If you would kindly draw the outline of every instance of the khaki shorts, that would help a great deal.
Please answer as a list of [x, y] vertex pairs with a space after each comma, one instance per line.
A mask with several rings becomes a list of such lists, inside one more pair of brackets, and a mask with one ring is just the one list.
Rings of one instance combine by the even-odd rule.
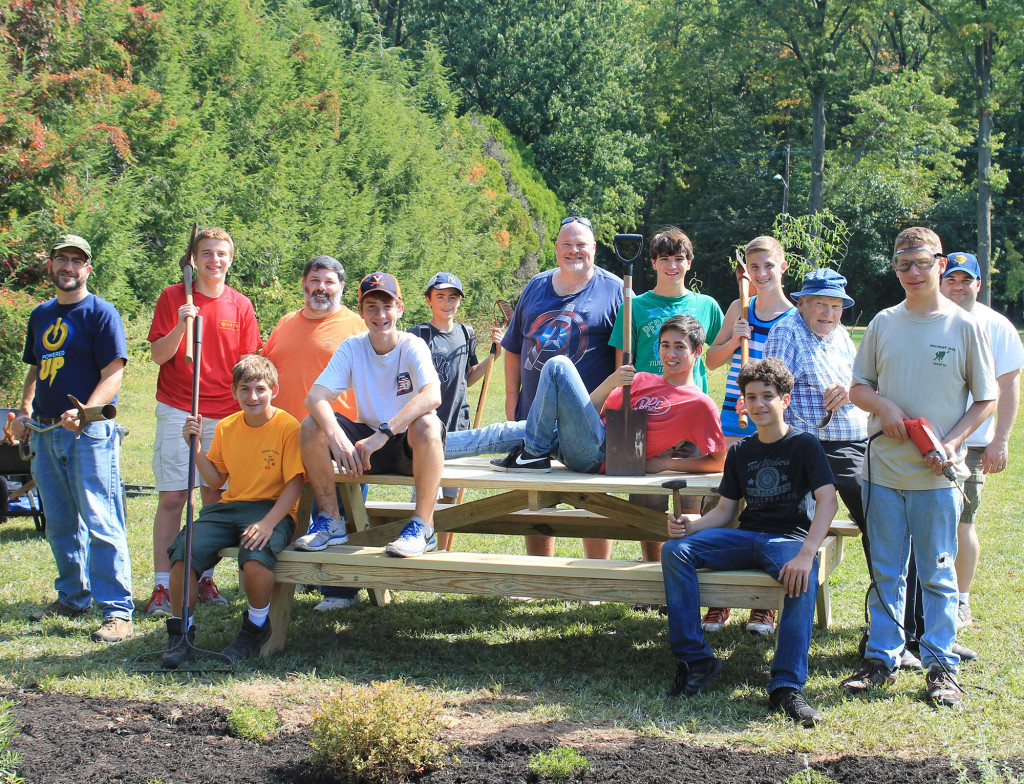
[[973, 525], [980, 505], [981, 492], [984, 485], [986, 477], [982, 469], [984, 448], [970, 447], [967, 452], [965, 460], [969, 475], [964, 484], [964, 491], [967, 497], [967, 503], [965, 503], [959, 520], [959, 524]]
[[[159, 401], [155, 411], [157, 422], [152, 465], [157, 491], [179, 491], [188, 489], [189, 447], [182, 435], [182, 429], [189, 412], [180, 410]], [[212, 442], [216, 425], [220, 419], [204, 418], [201, 441], [203, 452], [208, 451]], [[197, 470], [195, 477], [196, 484], [204, 484]]]

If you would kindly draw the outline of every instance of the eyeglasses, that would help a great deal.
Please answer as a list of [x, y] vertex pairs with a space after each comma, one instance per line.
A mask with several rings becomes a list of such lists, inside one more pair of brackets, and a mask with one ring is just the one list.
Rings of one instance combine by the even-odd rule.
[[67, 266], [81, 267], [86, 265], [89, 263], [88, 259], [76, 257], [69, 257], [61, 254], [53, 257], [51, 262], [56, 266]]
[[593, 227], [592, 223], [588, 218], [581, 216], [570, 216], [563, 219], [560, 224], [561, 228], [573, 222], [579, 222], [580, 224], [593, 231]]
[[945, 257], [941, 254], [934, 254], [931, 259], [925, 259], [897, 261], [895, 256], [892, 263], [897, 272], [904, 273], [909, 271], [912, 266], [916, 266], [920, 272], [927, 272], [940, 260]]

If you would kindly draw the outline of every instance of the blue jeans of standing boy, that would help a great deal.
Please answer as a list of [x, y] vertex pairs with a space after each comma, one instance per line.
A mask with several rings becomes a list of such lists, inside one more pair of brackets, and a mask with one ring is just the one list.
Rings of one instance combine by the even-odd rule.
[[963, 502], [954, 487], [929, 490], [898, 490], [867, 482], [863, 489], [864, 505], [871, 548], [872, 574], [878, 589], [869, 591], [870, 626], [865, 658], [881, 661], [891, 669], [895, 668], [905, 643], [903, 631], [896, 622], [904, 620], [907, 586], [907, 574], [912, 541], [921, 589], [925, 631], [921, 638], [921, 659], [926, 668], [939, 661], [948, 669], [956, 672], [960, 658], [950, 650], [956, 635], [957, 587], [955, 561], [957, 550], [957, 526]]
[[497, 423], [480, 429], [448, 432], [445, 458], [451, 458], [493, 453], [506, 453], [521, 443], [527, 452], [534, 455], [556, 454], [570, 470], [595, 474], [605, 459], [605, 425], [594, 406], [576, 368], [567, 357], [557, 356], [548, 360], [543, 367], [535, 398], [525, 421]]
[[[771, 534], [727, 528], [704, 529], [692, 535], [666, 542], [661, 551], [668, 617], [670, 647], [677, 660], [692, 663], [712, 658], [714, 654], [706, 642], [701, 624], [701, 603], [697, 573], [697, 569], [734, 570], [760, 568], [776, 579], [784, 565], [795, 557], [803, 545], [803, 541]], [[807, 678], [809, 649], [818, 588], [818, 565], [816, 557], [808, 581], [808, 590], [794, 598], [786, 597], [778, 629], [776, 649], [767, 690], [788, 687], [802, 690]]]
[[46, 535], [56, 563], [58, 575], [54, 583], [60, 601], [68, 607], [89, 610], [94, 599], [101, 606], [104, 616], [130, 620], [134, 607], [131, 591], [131, 570], [119, 467], [120, 436], [115, 421], [97, 421], [87, 425], [79, 438], [62, 427], [43, 433], [34, 433], [31, 439], [36, 451], [32, 464], [32, 473], [39, 489], [46, 516]]

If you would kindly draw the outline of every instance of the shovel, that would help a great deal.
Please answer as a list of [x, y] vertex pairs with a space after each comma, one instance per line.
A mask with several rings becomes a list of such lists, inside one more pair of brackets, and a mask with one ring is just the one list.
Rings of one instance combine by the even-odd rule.
[[[182, 269], [186, 299], [188, 305], [193, 305], [193, 288], [195, 268], [194, 255], [195, 239], [198, 225], [194, 222], [192, 226], [188, 247], [179, 262]], [[194, 330], [193, 317], [186, 318], [185, 351], [184, 359], [187, 364], [192, 364], [194, 359]]]
[[[606, 440], [606, 474], [610, 476], [634, 476], [646, 474], [646, 443], [647, 411], [632, 409], [630, 394], [631, 386], [626, 384], [623, 389], [621, 408], [605, 410]], [[623, 302], [623, 364], [632, 365], [632, 333], [633, 329], [632, 314], [632, 275], [633, 263], [641, 256], [643, 249], [643, 236], [635, 234], [618, 234], [614, 236], [613, 245], [617, 257], [625, 266]], [[636, 250], [630, 257], [625, 254], [635, 245]]]
[[[736, 272], [739, 286], [739, 296], [741, 315], [744, 319], [748, 316], [750, 278], [744, 261], [738, 249], [735, 255], [737, 266]], [[741, 357], [740, 370], [749, 362], [749, 338], [741, 338]], [[749, 423], [749, 418], [746, 412], [738, 414], [738, 426], [742, 429], [746, 429]]]

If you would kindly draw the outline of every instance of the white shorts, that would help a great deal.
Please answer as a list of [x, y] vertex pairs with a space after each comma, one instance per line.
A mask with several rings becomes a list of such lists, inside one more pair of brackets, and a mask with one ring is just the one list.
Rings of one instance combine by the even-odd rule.
[[[157, 422], [152, 463], [157, 491], [173, 491], [188, 490], [188, 478], [189, 447], [182, 435], [182, 429], [189, 412], [180, 410], [161, 402], [157, 402], [155, 413]], [[203, 451], [208, 451], [212, 443], [216, 425], [221, 420], [203, 417], [203, 422], [201, 442]], [[196, 470], [195, 478], [197, 483], [205, 484]]]

